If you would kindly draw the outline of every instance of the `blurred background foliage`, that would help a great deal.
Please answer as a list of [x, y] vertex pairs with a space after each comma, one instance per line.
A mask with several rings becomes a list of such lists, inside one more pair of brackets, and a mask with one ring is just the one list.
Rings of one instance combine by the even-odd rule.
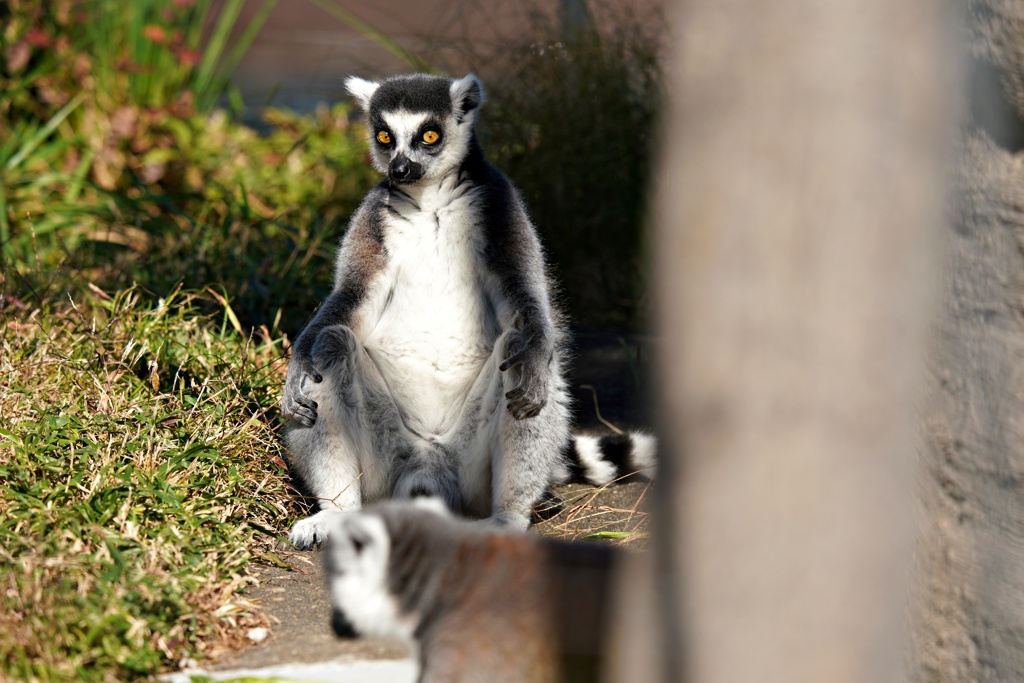
[[617, 29], [609, 35], [586, 29], [565, 35], [565, 28], [537, 20], [548, 40], [520, 46], [507, 52], [486, 85], [490, 98], [481, 113], [484, 149], [519, 188], [541, 235], [574, 326], [592, 329], [636, 329], [646, 327], [648, 317], [646, 219], [645, 209], [652, 140], [661, 85], [657, 44], [624, 15], [615, 22]]
[[[43, 297], [43, 292], [82, 291], [88, 281], [104, 289], [120, 289], [136, 282], [159, 296], [172, 291], [179, 283], [188, 288], [223, 285], [242, 318], [251, 327], [288, 315], [291, 330], [298, 327], [330, 285], [330, 260], [346, 219], [376, 178], [365, 162], [363, 130], [351, 124], [348, 105], [325, 106], [308, 115], [269, 108], [261, 113], [261, 131], [238, 123], [238, 99], [226, 88], [233, 63], [244, 53], [244, 42], [227, 50], [216, 41], [226, 42], [242, 0], [219, 3], [213, 15], [210, 0], [13, 0], [2, 7], [4, 29], [0, 43], [0, 255], [7, 295]], [[234, 30], [248, 41], [263, 19], [262, 14]], [[213, 26], [203, 53], [198, 50], [203, 26]], [[215, 108], [236, 98], [236, 110]]]

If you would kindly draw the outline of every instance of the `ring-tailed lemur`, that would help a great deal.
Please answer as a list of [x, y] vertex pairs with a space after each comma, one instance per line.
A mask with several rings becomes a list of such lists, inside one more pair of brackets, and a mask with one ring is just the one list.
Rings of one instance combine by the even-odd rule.
[[[565, 322], [552, 303], [542, 248], [519, 194], [503, 174], [485, 161], [473, 130], [483, 96], [482, 85], [473, 74], [457, 80], [416, 74], [373, 83], [353, 76], [345, 84], [367, 115], [374, 166], [388, 178], [368, 194], [352, 219], [337, 256], [333, 291], [295, 342], [282, 400], [291, 465], [324, 509], [358, 509], [362, 503], [388, 497], [439, 496], [455, 511], [521, 529], [529, 525], [531, 507], [551, 484], [574, 479], [602, 485], [624, 474], [653, 467], [653, 438], [642, 435], [570, 438], [569, 400], [562, 369]], [[304, 549], [323, 539], [321, 514], [297, 522], [289, 540]]]
[[516, 532], [506, 532], [451, 518], [434, 498], [415, 502], [386, 502], [355, 513], [335, 513], [325, 554], [326, 583], [333, 607], [332, 626], [341, 637], [369, 636], [402, 640], [416, 646], [420, 667], [420, 683], [533, 683], [598, 680], [608, 649], [605, 632], [612, 574], [618, 553], [610, 546], [583, 542], [569, 543]]

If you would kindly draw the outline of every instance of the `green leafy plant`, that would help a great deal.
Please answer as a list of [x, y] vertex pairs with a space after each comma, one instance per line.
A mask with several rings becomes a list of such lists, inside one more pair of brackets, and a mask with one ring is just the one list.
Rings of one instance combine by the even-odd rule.
[[[33, 252], [49, 254], [53, 249], [40, 249], [39, 240], [82, 217], [77, 208], [82, 193], [127, 192], [135, 185], [159, 182], [162, 167], [146, 160], [178, 142], [167, 130], [168, 122], [210, 111], [227, 86], [230, 75], [265, 20], [275, 0], [264, 0], [228, 50], [228, 35], [237, 22], [242, 0], [226, 0], [214, 14], [212, 0], [141, 0], [127, 4], [112, 0], [57, 0], [45, 3], [13, 0], [0, 8], [3, 30], [0, 34], [0, 235], [3, 257], [8, 260]], [[87, 220], [83, 230], [93, 231], [97, 222]], [[202, 31], [208, 24], [214, 28], [207, 38]], [[69, 246], [61, 234], [60, 247]]]
[[[282, 314], [286, 330], [297, 330], [312, 303], [324, 297], [335, 242], [349, 214], [376, 179], [366, 160], [363, 128], [350, 124], [347, 106], [325, 107], [308, 117], [281, 110], [265, 110], [262, 134], [237, 122], [223, 110], [208, 110], [272, 3], [265, 1], [229, 49], [225, 41], [242, 3], [177, 0], [148, 0], [125, 7], [112, 0], [84, 0], [74, 3], [11, 3], [0, 56], [0, 86], [11, 96], [0, 103], [0, 289], [31, 296], [36, 289], [80, 288], [82, 276], [110, 290], [138, 283], [163, 294], [182, 282], [194, 288], [218, 281], [231, 291], [239, 314], [248, 326], [268, 324]], [[203, 25], [213, 25], [203, 44]]]
[[232, 73], [249, 48], [278, 0], [260, 0], [256, 11], [243, 27], [238, 22], [245, 0], [136, 0], [128, 4], [117, 0], [56, 0], [44, 3], [27, 0], [11, 0], [7, 4], [2, 40], [6, 95], [10, 98], [4, 108], [46, 118], [46, 111], [67, 101], [75, 92], [86, 92], [102, 109], [128, 102], [143, 108], [164, 108], [175, 104], [210, 111], [227, 88]]

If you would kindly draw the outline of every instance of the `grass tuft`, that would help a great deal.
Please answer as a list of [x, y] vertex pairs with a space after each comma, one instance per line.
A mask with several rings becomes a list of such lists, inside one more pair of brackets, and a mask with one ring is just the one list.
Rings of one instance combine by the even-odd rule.
[[128, 679], [150, 674], [186, 658], [198, 659], [241, 643], [246, 629], [266, 623], [237, 593], [249, 581], [244, 564], [269, 546], [270, 534], [295, 513], [288, 496], [282, 447], [276, 433], [276, 408], [283, 369], [279, 341], [238, 335], [226, 317], [198, 313], [206, 295], [179, 291], [153, 304], [131, 288], [111, 297], [101, 292], [85, 300], [49, 304], [35, 310], [10, 304], [0, 311], [0, 589], [0, 671], [19, 679], [94, 681]]

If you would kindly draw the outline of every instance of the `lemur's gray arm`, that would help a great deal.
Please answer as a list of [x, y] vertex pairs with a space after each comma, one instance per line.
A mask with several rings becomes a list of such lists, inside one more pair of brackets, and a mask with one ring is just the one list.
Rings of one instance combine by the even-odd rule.
[[354, 312], [363, 301], [370, 279], [380, 269], [383, 250], [378, 217], [379, 190], [370, 193], [352, 219], [340, 247], [336, 263], [334, 289], [296, 340], [289, 365], [282, 403], [283, 416], [308, 427], [313, 425], [317, 418], [317, 403], [303, 394], [303, 386], [307, 378], [317, 384], [324, 378], [317, 369], [313, 351], [318, 335], [324, 328], [337, 325], [349, 326]]
[[507, 181], [491, 188], [487, 198], [490, 216], [486, 255], [487, 264], [496, 282], [495, 302], [499, 321], [505, 330], [515, 329], [518, 333], [507, 349], [507, 355], [500, 367], [501, 372], [518, 367], [522, 375], [518, 385], [506, 393], [508, 411], [518, 420], [536, 416], [547, 402], [547, 380], [557, 341], [557, 330], [551, 305], [547, 273], [542, 249], [533, 226], [517, 193]]
[[323, 380], [321, 373], [317, 370], [313, 361], [312, 350], [318, 334], [326, 327], [333, 325], [348, 325], [355, 302], [361, 298], [356, 286], [348, 286], [340, 290], [335, 290], [320, 307], [313, 319], [303, 330], [293, 347], [292, 356], [289, 364], [282, 402], [282, 411], [285, 417], [296, 421], [308, 427], [313, 425], [317, 418], [318, 403], [304, 395], [303, 386], [307, 378], [312, 382], [319, 383]]

